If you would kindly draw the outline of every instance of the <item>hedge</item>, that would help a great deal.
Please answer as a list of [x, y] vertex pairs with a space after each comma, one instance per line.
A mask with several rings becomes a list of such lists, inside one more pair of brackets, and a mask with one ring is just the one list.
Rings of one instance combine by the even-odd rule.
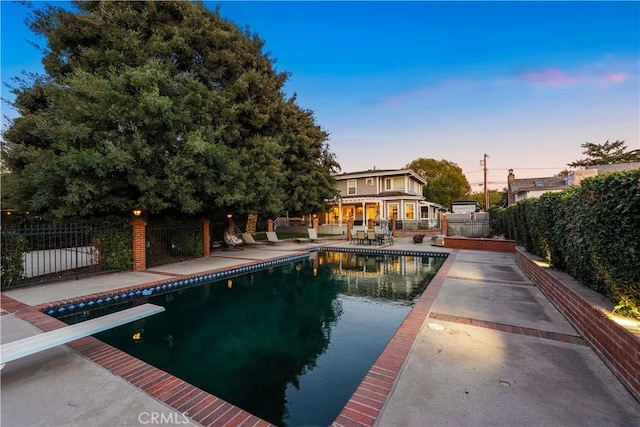
[[514, 240], [528, 251], [545, 259], [553, 268], [564, 271], [582, 283], [611, 299], [616, 306], [616, 311], [625, 315], [640, 318], [640, 168], [629, 171], [605, 174], [583, 180], [580, 187], [573, 187], [562, 192], [546, 193], [537, 199], [527, 199], [506, 208], [492, 209], [492, 232]]

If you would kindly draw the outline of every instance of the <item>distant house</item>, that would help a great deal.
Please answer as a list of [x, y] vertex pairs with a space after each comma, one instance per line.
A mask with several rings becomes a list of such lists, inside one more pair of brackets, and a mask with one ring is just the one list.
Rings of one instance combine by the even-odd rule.
[[569, 188], [568, 177], [564, 176], [516, 179], [514, 174], [513, 169], [509, 169], [507, 192], [507, 204], [511, 205], [519, 201], [530, 198], [536, 198], [547, 192], [558, 192]]
[[384, 170], [373, 169], [365, 171], [349, 173], [344, 173], [334, 176], [340, 196], [334, 200], [328, 201], [330, 210], [321, 220], [323, 224], [345, 225], [349, 219], [353, 219], [355, 225], [366, 225], [368, 220], [372, 219], [377, 222], [384, 222], [393, 219], [409, 222], [427, 221], [432, 222], [439, 221], [441, 213], [446, 211], [446, 207], [426, 200], [422, 194], [422, 190], [427, 181], [410, 169]]
[[640, 162], [633, 163], [625, 163], [594, 166], [579, 170], [571, 171], [568, 176], [561, 176], [534, 178], [516, 179], [512, 168], [509, 171], [507, 193], [507, 204], [510, 205], [524, 199], [532, 198], [536, 198], [547, 192], [557, 192], [562, 191], [572, 186], [578, 186], [583, 179], [606, 173], [615, 172], [640, 168]]

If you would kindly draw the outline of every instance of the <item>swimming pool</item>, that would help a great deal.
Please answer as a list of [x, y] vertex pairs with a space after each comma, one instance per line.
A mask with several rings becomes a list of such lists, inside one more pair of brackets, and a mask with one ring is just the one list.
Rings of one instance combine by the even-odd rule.
[[[97, 335], [99, 339], [230, 402], [276, 425], [329, 425], [336, 417], [409, 311], [416, 297], [420, 295], [443, 261], [443, 257], [384, 255], [379, 253], [331, 252], [316, 252], [283, 264], [217, 280], [205, 281], [197, 286], [147, 297], [148, 301], [166, 307], [166, 313]], [[92, 313], [86, 312], [69, 321], [85, 320]]]

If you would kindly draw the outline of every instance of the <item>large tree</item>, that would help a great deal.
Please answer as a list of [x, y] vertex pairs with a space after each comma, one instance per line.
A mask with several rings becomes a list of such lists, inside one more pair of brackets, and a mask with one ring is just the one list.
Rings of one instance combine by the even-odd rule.
[[591, 166], [624, 163], [640, 162], [640, 149], [627, 151], [625, 141], [617, 140], [611, 143], [608, 139], [604, 144], [598, 144], [586, 142], [580, 146], [584, 148], [583, 154], [587, 157], [568, 164], [568, 166], [585, 168]]
[[53, 5], [31, 11], [30, 28], [48, 40], [43, 59], [46, 74], [24, 78], [13, 87], [18, 114], [4, 134], [3, 154], [11, 173], [9, 190], [15, 208], [65, 217], [128, 212], [132, 207], [140, 207], [151, 213], [179, 212], [196, 215], [220, 209], [241, 213], [256, 212], [270, 215], [282, 213], [287, 208], [304, 213], [319, 209], [336, 192], [331, 176], [339, 167], [326, 142], [328, 134], [315, 123], [312, 113], [297, 106], [295, 98], [285, 99], [282, 88], [289, 75], [274, 70], [273, 60], [263, 52], [263, 41], [197, 2], [100, 2], [75, 2], [73, 11]]
[[462, 199], [471, 192], [471, 187], [462, 170], [457, 164], [446, 160], [439, 160], [423, 158], [419, 158], [408, 164], [406, 168], [411, 169], [419, 175], [427, 180], [427, 184], [423, 188], [423, 196], [429, 201], [438, 203], [444, 206], [449, 207], [452, 201]]

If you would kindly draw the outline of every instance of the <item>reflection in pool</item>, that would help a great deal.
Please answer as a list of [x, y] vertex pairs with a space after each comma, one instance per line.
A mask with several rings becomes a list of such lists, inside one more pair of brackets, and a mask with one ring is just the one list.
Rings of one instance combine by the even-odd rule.
[[[314, 252], [307, 259], [162, 295], [148, 297], [148, 302], [165, 306], [167, 312], [96, 335], [100, 339], [276, 425], [329, 425], [335, 419], [410, 310], [414, 301], [424, 290], [445, 258], [377, 255], [337, 252]], [[75, 321], [84, 320], [77, 315]]]

